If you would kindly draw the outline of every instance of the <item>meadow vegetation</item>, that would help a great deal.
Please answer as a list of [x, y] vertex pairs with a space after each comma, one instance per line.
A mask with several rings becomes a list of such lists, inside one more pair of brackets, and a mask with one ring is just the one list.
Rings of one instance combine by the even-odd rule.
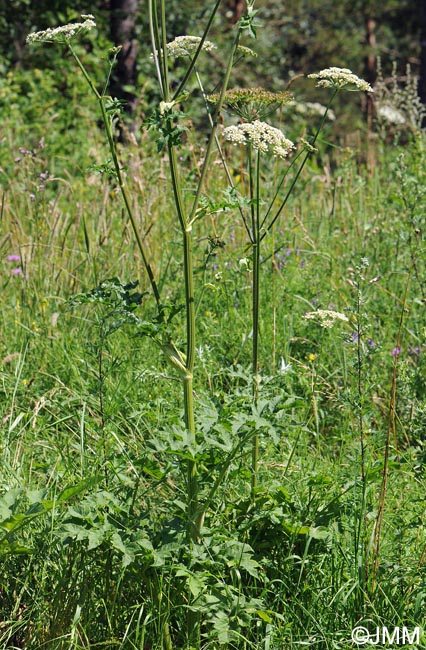
[[[2, 284], [0, 495], [0, 649], [277, 650], [305, 647], [340, 650], [356, 647], [350, 632], [359, 624], [370, 630], [422, 627], [426, 597], [425, 478], [426, 383], [425, 304], [426, 140], [419, 127], [423, 108], [417, 104], [417, 121], [406, 118], [408, 89], [381, 87], [378, 102], [399, 112], [399, 121], [378, 110], [373, 132], [339, 133], [331, 101], [344, 93], [358, 117], [368, 84], [342, 70], [298, 80], [287, 92], [232, 92], [235, 61], [243, 70], [251, 54], [240, 47], [256, 48], [256, 12], [252, 1], [231, 36], [222, 62], [220, 87], [210, 86], [208, 74], [209, 16], [182, 56], [167, 41], [165, 3], [150, 2], [153, 56], [149, 63], [160, 100], [135, 128], [127, 128], [120, 103], [107, 96], [106, 83], [117, 52], [102, 53], [95, 27], [47, 35], [60, 42], [37, 47], [63, 47], [66, 93], [35, 67], [24, 98], [11, 79], [0, 86], [0, 101], [10, 101], [8, 117], [0, 127], [1, 280]], [[306, 86], [319, 103], [299, 101]], [[257, 125], [265, 121], [286, 136], [264, 127], [260, 139]], [[426, 648], [421, 634], [417, 648]]]

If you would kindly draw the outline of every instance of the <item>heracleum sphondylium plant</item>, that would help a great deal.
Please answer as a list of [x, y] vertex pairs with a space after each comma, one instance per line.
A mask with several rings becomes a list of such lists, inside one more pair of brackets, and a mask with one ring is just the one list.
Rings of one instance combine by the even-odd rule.
[[[198, 469], [196, 454], [196, 434], [194, 410], [193, 379], [195, 365], [196, 319], [193, 270], [193, 226], [203, 213], [200, 209], [203, 188], [207, 175], [214, 146], [218, 144], [217, 133], [218, 122], [242, 32], [246, 30], [254, 36], [254, 0], [248, 0], [246, 11], [238, 24], [224, 72], [218, 101], [214, 112], [208, 115], [211, 127], [200, 175], [194, 194], [192, 205], [188, 207], [183, 195], [176, 150], [180, 143], [182, 134], [187, 128], [182, 122], [183, 115], [178, 107], [188, 96], [187, 86], [196, 70], [196, 63], [202, 52], [211, 50], [214, 46], [206, 37], [222, 0], [216, 0], [211, 11], [202, 37], [183, 36], [167, 43], [166, 6], [165, 0], [148, 0], [149, 18], [154, 63], [161, 100], [158, 107], [148, 121], [149, 127], [155, 127], [158, 133], [158, 150], [166, 152], [169, 162], [172, 190], [177, 221], [181, 231], [183, 247], [183, 278], [185, 291], [186, 343], [184, 352], [178, 349], [172, 338], [165, 308], [161, 300], [159, 286], [155, 278], [139, 229], [115, 144], [114, 124], [122, 109], [121, 103], [107, 95], [107, 89], [112, 69], [116, 61], [119, 49], [114, 47], [110, 53], [106, 83], [100, 92], [97, 88], [74, 47], [75, 38], [97, 27], [93, 15], [82, 15], [83, 22], [75, 23], [30, 34], [27, 39], [28, 43], [51, 42], [66, 45], [89, 86], [98, 103], [106, 133], [112, 161], [108, 173], [116, 179], [140, 252], [149, 280], [158, 311], [158, 328], [153, 338], [160, 345], [168, 360], [178, 373], [182, 383], [184, 402], [184, 422], [193, 454], [186, 462], [187, 490], [187, 535], [189, 547], [201, 540], [204, 513], [227, 471], [222, 470], [205, 500], [204, 504], [200, 503]], [[200, 647], [200, 617], [196, 609], [189, 608], [187, 634], [191, 647]], [[186, 68], [176, 89], [172, 91], [168, 70], [170, 57], [183, 58]], [[164, 628], [163, 646], [168, 650], [173, 647], [166, 621]], [[189, 592], [187, 603], [191, 604], [192, 597]], [[275, 144], [281, 147], [285, 144], [280, 141]], [[236, 449], [242, 444], [237, 441]]]
[[[317, 87], [332, 88], [332, 94], [322, 116], [319, 127], [309, 140], [300, 139], [300, 149], [279, 180], [277, 189], [264, 214], [261, 215], [262, 198], [261, 193], [261, 155], [274, 156], [278, 162], [290, 156], [296, 148], [283, 132], [264, 121], [273, 111], [292, 100], [289, 93], [272, 93], [263, 89], [241, 89], [230, 90], [225, 93], [225, 105], [235, 112], [244, 122], [226, 127], [223, 131], [223, 138], [235, 145], [244, 146], [247, 152], [247, 161], [249, 181], [249, 193], [250, 215], [242, 215], [252, 251], [252, 354], [253, 400], [257, 404], [260, 380], [259, 371], [259, 329], [260, 307], [259, 299], [260, 283], [261, 244], [279, 218], [311, 153], [315, 152], [315, 144], [329, 112], [332, 102], [341, 89], [369, 92], [374, 91], [369, 84], [355, 75], [350, 70], [332, 67], [307, 76], [317, 80]], [[259, 437], [254, 434], [252, 452], [252, 497], [256, 489], [259, 457]], [[279, 193], [289, 173], [296, 165], [301, 155], [301, 160], [282, 199]], [[210, 101], [217, 101], [217, 96], [211, 96]], [[277, 201], [280, 206], [274, 210]]]

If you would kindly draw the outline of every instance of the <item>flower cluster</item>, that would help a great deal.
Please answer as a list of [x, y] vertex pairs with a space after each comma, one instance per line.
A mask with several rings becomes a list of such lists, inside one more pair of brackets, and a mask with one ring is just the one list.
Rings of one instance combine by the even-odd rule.
[[[201, 39], [200, 37], [183, 35], [177, 37], [172, 41], [166, 45], [168, 56], [174, 58], [189, 56], [193, 56], [198, 49]], [[209, 52], [217, 48], [212, 42], [205, 40], [202, 46], [203, 51]]]
[[26, 39], [28, 43], [43, 42], [48, 42], [69, 43], [76, 37], [81, 34], [89, 31], [96, 26], [93, 15], [82, 15], [84, 22], [71, 23], [53, 28], [49, 28], [43, 31], [35, 32], [29, 34]]
[[[288, 103], [292, 98], [291, 94], [287, 92], [272, 92], [262, 88], [238, 88], [226, 90], [224, 101], [225, 106], [247, 121], [262, 120], [267, 116], [276, 110], [282, 105]], [[219, 94], [213, 94], [208, 97], [208, 101], [216, 104], [219, 100]]]
[[255, 52], [250, 48], [246, 46], [241, 45], [237, 45], [237, 54], [241, 54], [242, 56], [246, 56], [254, 58], [257, 58], [257, 53]]
[[[11, 254], [7, 256], [7, 260], [10, 262], [17, 262], [17, 263], [21, 262], [21, 258], [20, 255], [15, 254]], [[11, 274], [16, 276], [18, 275], [22, 275], [23, 272], [21, 267], [19, 266], [11, 270]]]
[[406, 120], [402, 112], [396, 108], [386, 104], [377, 107], [377, 115], [385, 121], [395, 125], [401, 125], [405, 124]]
[[[327, 110], [325, 106], [317, 102], [302, 102], [290, 101], [287, 105], [288, 108], [299, 115], [307, 117], [317, 117], [315, 116], [323, 117]], [[329, 108], [327, 112], [327, 117], [330, 121], [334, 121], [336, 118], [335, 113]]]
[[359, 78], [348, 69], [344, 68], [331, 67], [309, 75], [308, 78], [317, 79], [317, 87], [332, 87], [337, 89], [358, 90], [366, 92], [373, 92], [373, 89], [368, 82]]
[[305, 139], [301, 137], [300, 142], [300, 143], [307, 152], [312, 153], [318, 152], [318, 149], [315, 147]]
[[256, 150], [266, 153], [271, 150], [274, 156], [285, 158], [294, 147], [293, 142], [286, 138], [280, 130], [264, 122], [257, 120], [252, 123], [245, 123], [225, 128], [223, 132], [225, 139], [235, 144], [250, 145]]
[[316, 320], [321, 326], [325, 328], [329, 328], [333, 326], [336, 321], [341, 321], [348, 322], [348, 318], [343, 313], [337, 312], [333, 310], [326, 310], [318, 309], [317, 311], [309, 312], [304, 314], [304, 318], [308, 320]]

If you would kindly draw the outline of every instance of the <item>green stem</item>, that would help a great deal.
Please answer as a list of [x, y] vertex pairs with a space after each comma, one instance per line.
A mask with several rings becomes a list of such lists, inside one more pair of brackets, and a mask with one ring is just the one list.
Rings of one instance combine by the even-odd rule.
[[[186, 371], [182, 379], [184, 398], [184, 412], [185, 426], [190, 436], [191, 443], [195, 446], [196, 440], [193, 391], [193, 376], [195, 361], [196, 326], [195, 309], [193, 267], [192, 234], [192, 227], [185, 215], [179, 179], [176, 153], [173, 146], [169, 145], [168, 149], [172, 184], [178, 216], [183, 238], [183, 251], [184, 255], [183, 266], [185, 293], [186, 325], [186, 354], [185, 367]], [[199, 541], [201, 534], [202, 518], [199, 514], [198, 501], [198, 489], [197, 466], [196, 461], [191, 459], [187, 463], [188, 538], [194, 541]]]
[[107, 136], [108, 143], [114, 166], [116, 176], [122, 197], [135, 237], [151, 286], [157, 306], [159, 317], [163, 320], [164, 315], [159, 292], [157, 284], [145, 250], [133, 210], [128, 192], [121, 170], [117, 154], [110, 120], [105, 108], [104, 97], [99, 94], [90, 77], [73, 48], [71, 44], [67, 44], [71, 53], [90, 87], [98, 102], [100, 109]]
[[[261, 239], [262, 240], [267, 236], [278, 219], [286, 204], [299, 178], [310, 155], [310, 151], [307, 151], [297, 172], [278, 210], [273, 218], [262, 234]], [[314, 146], [323, 127], [329, 110], [334, 99], [338, 92], [339, 88], [334, 88], [333, 92], [327, 105], [319, 126], [312, 140], [312, 146]], [[275, 200], [274, 196], [273, 202]]]
[[158, 42], [159, 44], [158, 24], [156, 6], [155, 0], [149, 0], [149, 18], [150, 34], [152, 46], [152, 53], [162, 97], [164, 98], [163, 76], [162, 71], [160, 66], [159, 53]]
[[176, 91], [173, 96], [174, 100], [182, 93], [191, 74], [194, 69], [199, 56], [201, 52], [206, 38], [222, 0], [217, 0], [215, 5], [211, 12], [210, 16], [196, 51], [187, 69], [185, 74]]
[[233, 64], [234, 55], [238, 45], [241, 32], [241, 28], [239, 28], [232, 46], [218, 103], [216, 107], [214, 115], [212, 119], [213, 123], [210, 134], [207, 146], [203, 164], [189, 220], [190, 224], [194, 221], [202, 191], [209, 167], [210, 159], [218, 127], [219, 119], [225, 98], [226, 90], [228, 86]]
[[[235, 186], [219, 140], [217, 133], [214, 134], [215, 141], [218, 152], [229, 184], [232, 189], [235, 190]], [[203, 86], [202, 81], [196, 68], [194, 68], [194, 72], [201, 92], [203, 97], [209, 122], [211, 127], [214, 128], [214, 124], [213, 119], [211, 113], [209, 109], [209, 105], [206, 93]], [[241, 205], [238, 205], [238, 209], [243, 222], [247, 232], [250, 238], [250, 231]]]
[[[252, 312], [252, 380], [253, 402], [255, 407], [257, 406], [259, 394], [259, 304], [260, 278], [260, 198], [259, 194], [260, 188], [260, 151], [257, 152], [255, 170], [253, 170], [252, 160], [252, 153], [249, 149], [249, 160], [250, 194], [252, 214], [252, 228], [253, 242], [252, 246], [253, 256]], [[251, 493], [253, 499], [257, 484], [257, 480], [259, 456], [259, 437], [255, 433], [252, 443], [252, 464]]]

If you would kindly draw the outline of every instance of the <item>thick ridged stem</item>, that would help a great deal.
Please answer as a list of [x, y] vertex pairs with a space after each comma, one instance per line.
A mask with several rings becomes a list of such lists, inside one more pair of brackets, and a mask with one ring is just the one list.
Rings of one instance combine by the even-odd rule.
[[[253, 262], [252, 297], [252, 387], [253, 403], [256, 408], [259, 394], [259, 313], [260, 277], [260, 200], [259, 192], [260, 190], [260, 151], [257, 152], [255, 168], [253, 170], [251, 146], [249, 152], [250, 200], [251, 198], [253, 245], [252, 243]], [[253, 499], [257, 484], [257, 480], [259, 457], [259, 438], [256, 432], [252, 439], [251, 493]]]

